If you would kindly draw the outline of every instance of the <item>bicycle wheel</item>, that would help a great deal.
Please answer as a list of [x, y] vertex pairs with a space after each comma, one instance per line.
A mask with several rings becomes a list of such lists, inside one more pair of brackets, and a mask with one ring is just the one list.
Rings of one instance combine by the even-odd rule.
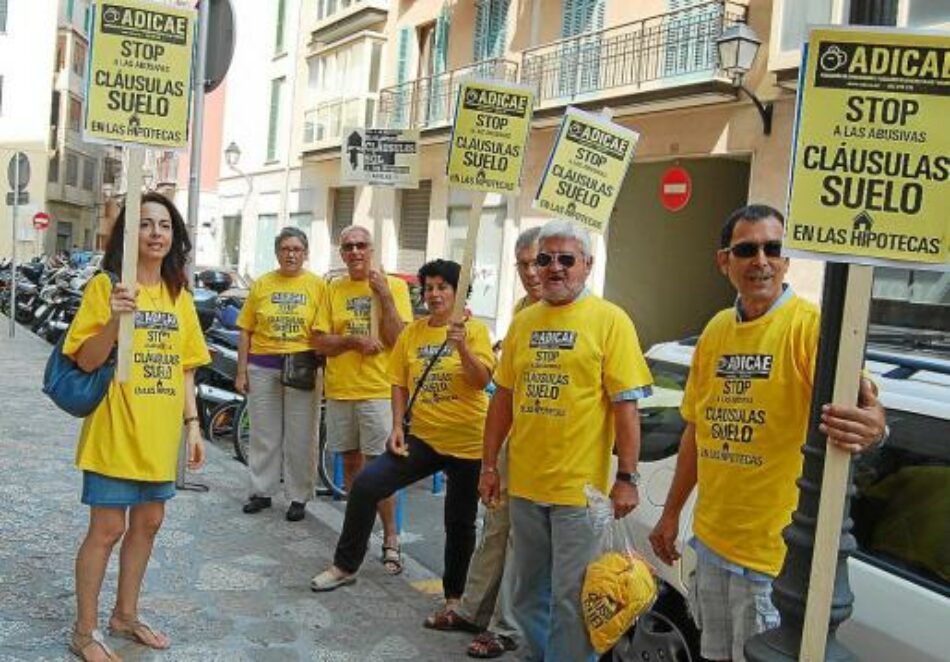
[[238, 460], [247, 466], [248, 462], [250, 435], [250, 416], [246, 401], [241, 401], [234, 416], [235, 421], [232, 431], [232, 436], [235, 453]]
[[319, 444], [318, 473], [321, 481], [326, 487], [326, 491], [324, 495], [332, 496], [338, 499], [345, 499], [347, 495], [345, 484], [343, 480], [342, 471], [340, 472], [339, 481], [335, 480], [336, 476], [335, 465], [335, 454], [327, 446], [327, 438], [325, 420], [321, 415]]
[[213, 407], [208, 417], [207, 432], [206, 437], [213, 443], [225, 443], [232, 438], [233, 434], [234, 423], [238, 412], [243, 402], [242, 400], [234, 400], [219, 403]]

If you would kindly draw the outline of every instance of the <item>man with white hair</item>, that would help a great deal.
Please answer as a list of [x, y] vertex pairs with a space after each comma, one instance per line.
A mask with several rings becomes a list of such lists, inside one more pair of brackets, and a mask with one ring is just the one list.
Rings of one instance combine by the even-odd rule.
[[[316, 350], [327, 357], [325, 388], [327, 403], [326, 407], [327, 443], [331, 450], [342, 453], [345, 483], [348, 488], [365, 462], [383, 453], [392, 426], [391, 389], [387, 372], [390, 352], [406, 322], [412, 321], [412, 309], [407, 283], [372, 268], [373, 245], [370, 230], [358, 225], [346, 227], [340, 234], [340, 254], [347, 268], [347, 276], [330, 281], [327, 288], [327, 304], [319, 309], [317, 321]], [[402, 561], [395, 519], [394, 497], [379, 502], [378, 510], [384, 531], [381, 561], [390, 575], [402, 572]], [[374, 294], [380, 302], [379, 339], [370, 335], [371, 301]]]
[[[528, 660], [550, 662], [581, 662], [595, 659], [581, 616], [581, 590], [585, 569], [597, 551], [598, 540], [588, 515], [584, 488], [588, 483], [611, 496], [615, 517], [622, 517], [638, 505], [637, 475], [640, 435], [636, 401], [651, 392], [651, 375], [642, 354], [633, 323], [622, 309], [590, 293], [584, 286], [592, 268], [591, 242], [587, 231], [564, 220], [551, 220], [540, 230], [537, 259], [543, 300], [516, 315], [507, 333], [495, 378], [496, 388], [485, 425], [482, 473], [479, 488], [482, 499], [490, 508], [498, 502], [500, 491], [497, 462], [499, 448], [508, 434], [508, 486], [512, 538], [513, 614], [523, 635]], [[619, 467], [610, 486], [611, 450], [615, 449]]]

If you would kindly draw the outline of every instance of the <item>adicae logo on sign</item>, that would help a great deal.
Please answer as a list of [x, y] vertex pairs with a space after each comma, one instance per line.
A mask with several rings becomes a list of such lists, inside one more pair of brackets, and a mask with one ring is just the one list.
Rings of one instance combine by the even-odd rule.
[[46, 230], [48, 227], [50, 222], [50, 218], [48, 214], [44, 212], [37, 212], [33, 217], [32, 221], [34, 229], [39, 230]]
[[672, 212], [677, 212], [683, 209], [688, 203], [691, 197], [692, 189], [692, 182], [689, 173], [683, 168], [679, 166], [672, 166], [665, 171], [661, 177], [659, 191], [660, 201], [664, 208]]

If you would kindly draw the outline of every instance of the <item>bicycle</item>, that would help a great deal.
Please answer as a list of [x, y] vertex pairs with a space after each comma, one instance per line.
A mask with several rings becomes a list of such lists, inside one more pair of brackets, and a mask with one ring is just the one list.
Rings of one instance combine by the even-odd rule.
[[[318, 474], [322, 487], [318, 486], [316, 492], [318, 496], [332, 496], [338, 499], [345, 499], [347, 495], [346, 487], [343, 481], [342, 471], [335, 471], [335, 465], [336, 459], [335, 454], [327, 446], [327, 436], [325, 420], [325, 402], [321, 402], [319, 437], [318, 448]], [[237, 403], [237, 408], [234, 414], [235, 423], [231, 434], [235, 453], [238, 460], [247, 466], [249, 454], [250, 428], [250, 415], [245, 399]]]

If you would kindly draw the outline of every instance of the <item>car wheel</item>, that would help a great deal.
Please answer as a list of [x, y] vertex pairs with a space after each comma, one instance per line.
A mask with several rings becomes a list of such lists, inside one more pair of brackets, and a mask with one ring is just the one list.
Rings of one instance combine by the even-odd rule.
[[679, 594], [666, 587], [651, 610], [640, 616], [636, 624], [625, 633], [613, 648], [601, 658], [601, 662], [699, 662], [699, 633], [690, 616], [684, 600]]

